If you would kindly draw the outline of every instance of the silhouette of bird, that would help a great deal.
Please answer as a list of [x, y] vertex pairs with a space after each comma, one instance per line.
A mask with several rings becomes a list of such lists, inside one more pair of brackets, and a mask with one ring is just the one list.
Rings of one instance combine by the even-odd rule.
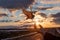
[[36, 11], [28, 11], [24, 8], [22, 8], [23, 13], [28, 17], [25, 19], [33, 19], [34, 17], [33, 13], [38, 12]]

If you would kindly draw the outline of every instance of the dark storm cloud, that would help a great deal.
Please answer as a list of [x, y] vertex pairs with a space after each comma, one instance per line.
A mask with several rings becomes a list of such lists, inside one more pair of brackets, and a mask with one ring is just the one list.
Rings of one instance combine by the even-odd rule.
[[54, 16], [53, 22], [57, 23], [55, 24], [60, 24], [60, 12], [57, 13], [52, 15], [53, 18]]
[[60, 17], [60, 12], [59, 12], [55, 14], [50, 15], [55, 18]]
[[53, 19], [53, 23], [54, 22], [58, 24], [60, 24], [60, 18], [55, 18], [57, 19]]
[[0, 0], [0, 7], [4, 8], [13, 9], [14, 8], [19, 9], [23, 7], [26, 8], [34, 2], [34, 0]]

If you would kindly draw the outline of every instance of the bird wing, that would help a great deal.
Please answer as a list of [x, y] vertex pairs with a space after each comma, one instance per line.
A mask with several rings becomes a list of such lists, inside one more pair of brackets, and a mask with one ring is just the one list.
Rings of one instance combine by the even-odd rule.
[[27, 19], [32, 19], [34, 17], [33, 12], [28, 11], [24, 9], [22, 10], [23, 12], [27, 17]]

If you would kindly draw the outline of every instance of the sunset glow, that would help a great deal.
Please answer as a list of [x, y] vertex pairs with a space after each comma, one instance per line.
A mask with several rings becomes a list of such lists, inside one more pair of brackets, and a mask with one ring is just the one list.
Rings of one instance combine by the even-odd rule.
[[60, 24], [56, 24], [55, 22], [50, 22], [53, 21], [54, 18], [49, 16], [46, 17], [48, 18], [43, 17], [37, 13], [36, 15], [35, 13], [35, 16], [33, 20], [36, 24], [36, 25], [38, 28], [40, 24], [41, 26], [42, 24], [43, 28], [56, 28], [60, 26]]

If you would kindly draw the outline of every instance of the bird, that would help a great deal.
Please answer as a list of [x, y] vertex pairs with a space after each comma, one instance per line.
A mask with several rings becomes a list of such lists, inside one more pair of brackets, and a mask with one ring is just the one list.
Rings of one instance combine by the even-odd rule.
[[25, 19], [33, 19], [34, 17], [33, 13], [36, 13], [38, 11], [28, 11], [24, 8], [22, 8], [23, 13], [28, 17]]

